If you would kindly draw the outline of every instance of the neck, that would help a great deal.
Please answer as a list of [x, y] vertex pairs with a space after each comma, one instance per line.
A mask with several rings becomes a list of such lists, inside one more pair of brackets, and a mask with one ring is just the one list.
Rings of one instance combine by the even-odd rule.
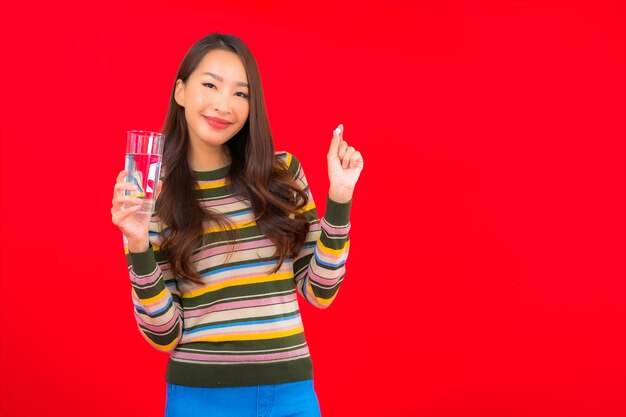
[[228, 149], [225, 145], [213, 147], [203, 147], [200, 149], [191, 142], [187, 158], [189, 167], [194, 171], [199, 171], [199, 172], [216, 170], [224, 167], [230, 164], [231, 159], [229, 154]]

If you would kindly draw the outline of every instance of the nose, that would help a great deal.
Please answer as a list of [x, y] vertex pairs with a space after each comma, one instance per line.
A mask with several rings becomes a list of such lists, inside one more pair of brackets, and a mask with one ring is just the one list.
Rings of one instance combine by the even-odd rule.
[[223, 113], [227, 113], [230, 111], [229, 96], [228, 97], [225, 93], [215, 94], [215, 99], [213, 103], [213, 108], [216, 112]]

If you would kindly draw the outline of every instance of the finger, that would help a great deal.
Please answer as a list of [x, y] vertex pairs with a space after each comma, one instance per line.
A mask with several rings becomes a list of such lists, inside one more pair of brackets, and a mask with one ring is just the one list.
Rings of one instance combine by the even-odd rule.
[[157, 186], [156, 195], [157, 199], [161, 192], [163, 184], [163, 181], [161, 180], [159, 180]]
[[128, 174], [128, 170], [123, 170], [119, 172], [118, 175], [116, 179], [116, 184], [114, 190], [114, 196], [121, 193], [122, 191], [121, 192], [118, 188], [117, 190], [118, 183], [119, 184], [124, 182], [126, 177]]
[[361, 167], [362, 169], [363, 165], [363, 161], [361, 153], [358, 151], [356, 151], [351, 155], [350, 160], [349, 168]]
[[112, 201], [112, 205], [121, 207], [123, 204], [138, 205], [142, 205], [144, 201], [140, 198], [135, 197], [128, 195], [129, 196], [123, 195], [118, 195], [120, 196], [115, 196]]
[[135, 191], [137, 190], [137, 186], [129, 182], [117, 182], [114, 187], [114, 197], [120, 195], [124, 195], [126, 190], [127, 191]]
[[133, 206], [122, 210], [112, 211], [112, 221], [116, 226], [120, 227], [128, 217], [135, 214], [141, 210], [142, 206]]
[[347, 148], [345, 153], [342, 158], [342, 166], [344, 169], [348, 168], [350, 161], [350, 159], [351, 155], [355, 152], [355, 149], [351, 146]]
[[137, 190], [138, 187], [134, 184], [129, 182], [118, 182], [120, 183], [116, 183], [114, 187], [114, 190]]
[[333, 159], [337, 157], [338, 153], [339, 145], [341, 141], [340, 131], [339, 127], [333, 131], [333, 135], [331, 141], [328, 153], [328, 155], [327, 155], [329, 159]]
[[116, 179], [116, 182], [120, 182], [124, 181], [125, 177], [128, 175], [129, 171], [127, 170], [122, 170], [118, 175]]
[[344, 141], [341, 141], [339, 144], [338, 155], [339, 159], [343, 160], [343, 158], [348, 148], [348, 144]]

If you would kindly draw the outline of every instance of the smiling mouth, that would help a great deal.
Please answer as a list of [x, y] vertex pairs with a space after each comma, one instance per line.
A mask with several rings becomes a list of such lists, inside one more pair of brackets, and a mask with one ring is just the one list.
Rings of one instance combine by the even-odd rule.
[[229, 127], [232, 123], [225, 120], [219, 118], [203, 116], [209, 125], [214, 128], [219, 129], [223, 129]]

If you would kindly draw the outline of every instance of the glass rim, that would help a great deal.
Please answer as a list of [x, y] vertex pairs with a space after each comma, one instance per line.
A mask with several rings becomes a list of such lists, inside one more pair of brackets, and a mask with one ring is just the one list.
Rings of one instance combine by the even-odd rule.
[[146, 136], [158, 136], [162, 137], [166, 136], [163, 133], [155, 131], [145, 130], [128, 130], [126, 135], [131, 134]]

